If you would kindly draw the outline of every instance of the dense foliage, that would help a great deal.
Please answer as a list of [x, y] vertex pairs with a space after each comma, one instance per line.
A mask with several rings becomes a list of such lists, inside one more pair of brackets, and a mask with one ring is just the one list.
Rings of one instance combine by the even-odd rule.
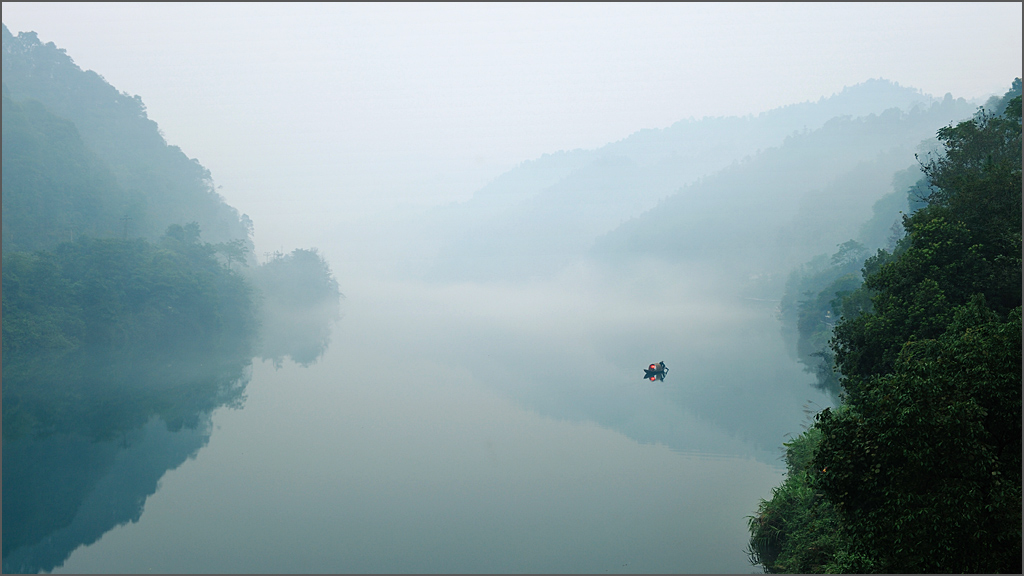
[[757, 515], [749, 519], [751, 539], [748, 551], [752, 562], [762, 564], [769, 572], [782, 573], [824, 572], [836, 554], [844, 548], [845, 543], [839, 532], [840, 517], [834, 507], [810, 482], [814, 472], [811, 460], [821, 438], [821, 432], [813, 428], [784, 445], [787, 475], [783, 484], [773, 490], [772, 498], [762, 503]]
[[[199, 240], [198, 225], [172, 226], [157, 245], [140, 239], [128, 240], [82, 238], [73, 243], [62, 243], [53, 252], [5, 253], [3, 257], [3, 305], [4, 440], [31, 430], [42, 432], [79, 422], [78, 417], [67, 419], [58, 412], [81, 409], [89, 403], [109, 401], [109, 397], [83, 383], [84, 388], [76, 388], [76, 379], [53, 373], [58, 367], [97, 363], [99, 358], [134, 358], [137, 363], [176, 362], [189, 357], [222, 355], [233, 360], [250, 357], [257, 322], [251, 289], [241, 276], [217, 259], [214, 247]], [[122, 393], [136, 399], [151, 392], [139, 389], [123, 389]], [[153, 410], [143, 409], [133, 419], [144, 423]]]
[[1000, 116], [981, 110], [974, 119], [938, 131], [944, 154], [922, 159], [924, 206], [903, 220], [908, 233], [892, 253], [882, 250], [864, 263], [864, 284], [839, 302], [842, 314], [831, 343], [845, 396], [840, 408], [821, 411], [813, 428], [798, 441], [812, 453], [809, 466], [791, 466], [787, 481], [751, 520], [751, 558], [770, 572], [889, 572], [894, 573], [1021, 572], [1021, 98], [1010, 93]]
[[83, 143], [74, 124], [51, 114], [37, 101], [13, 102], [4, 85], [2, 116], [3, 251], [31, 251], [49, 247], [85, 234], [96, 236], [121, 236], [119, 216], [127, 209], [124, 195], [110, 171]]
[[975, 120], [940, 130], [939, 136], [946, 148], [946, 155], [923, 166], [933, 188], [927, 207], [906, 218], [905, 225], [910, 236], [907, 251], [865, 278], [865, 287], [874, 293], [871, 312], [846, 319], [837, 329], [836, 349], [838, 365], [854, 387], [859, 379], [891, 372], [902, 345], [911, 339], [937, 338], [951, 321], [954, 309], [967, 303], [975, 294], [982, 294], [990, 307], [1003, 317], [1020, 303], [1021, 228], [1020, 115], [1010, 108], [1006, 117], [995, 117], [982, 112]]

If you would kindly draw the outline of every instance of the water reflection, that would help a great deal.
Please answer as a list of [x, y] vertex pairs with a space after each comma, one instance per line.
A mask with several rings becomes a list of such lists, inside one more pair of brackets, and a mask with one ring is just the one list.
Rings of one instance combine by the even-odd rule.
[[[747, 569], [745, 514], [779, 482], [779, 446], [803, 415], [799, 407], [808, 400], [807, 378], [784, 351], [773, 306], [676, 290], [648, 295], [630, 286], [602, 288], [571, 278], [541, 285], [439, 285], [365, 280], [346, 289], [354, 302], [330, 349], [288, 345], [287, 326], [265, 337], [256, 364], [237, 358], [238, 371], [220, 370], [202, 386], [168, 382], [153, 388], [192, 390], [139, 415], [112, 433], [92, 435], [88, 426], [20, 437], [9, 454], [5, 429], [5, 534], [20, 521], [20, 539], [4, 552], [5, 570], [219, 572], [497, 572], [506, 571], [735, 572]], [[12, 467], [24, 476], [11, 483], [35, 509], [18, 511], [21, 520], [8, 519], [8, 474]], [[673, 367], [664, 382], [641, 380], [639, 370], [655, 358]], [[246, 410], [214, 413], [217, 434], [210, 436], [210, 409], [245, 395]], [[47, 511], [47, 495], [61, 491], [67, 503]], [[169, 409], [192, 402], [194, 419]], [[179, 465], [156, 494], [156, 480]], [[42, 477], [53, 477], [51, 484], [33, 488]], [[139, 381], [155, 377], [138, 368]], [[61, 459], [77, 458], [63, 470]]]
[[[310, 370], [290, 364], [276, 371], [270, 363], [255, 363], [245, 410], [215, 413], [216, 432], [197, 458], [164, 478], [164, 487], [150, 499], [142, 521], [116, 529], [94, 545], [73, 554], [61, 572], [253, 572], [310, 573], [385, 572], [389, 573], [534, 572], [749, 572], [744, 547], [749, 537], [743, 517], [779, 480], [772, 467], [747, 458], [679, 456], [662, 445], [641, 444], [598, 424], [549, 418], [497, 393], [459, 366], [419, 355], [393, 334], [351, 329], [373, 318], [354, 308], [338, 331], [335, 346]], [[378, 367], [387, 361], [391, 368], [383, 378]]]
[[270, 360], [278, 370], [286, 357], [307, 368], [321, 358], [329, 345], [332, 326], [340, 317], [340, 301], [343, 297], [327, 263], [316, 249], [297, 249], [288, 254], [278, 252], [252, 271], [254, 283], [259, 286], [261, 297], [261, 327], [257, 355], [264, 360]]
[[104, 534], [119, 525], [140, 520], [146, 500], [157, 491], [159, 481], [167, 471], [178, 467], [207, 443], [210, 435], [209, 414], [201, 414], [194, 427], [186, 427], [172, 432], [165, 422], [156, 417], [142, 427], [123, 434], [118, 440], [97, 441], [79, 434], [60, 434], [39, 438], [26, 438], [5, 442], [3, 450], [3, 572], [8, 573], [32, 573], [51, 570], [62, 565], [75, 549], [92, 544]]
[[[679, 453], [731, 454], [778, 466], [781, 445], [804, 417], [801, 407], [810, 401], [823, 406], [831, 404], [830, 398], [810, 385], [813, 381], [789, 355], [781, 338], [775, 303], [748, 300], [738, 296], [667, 283], [656, 286], [615, 285], [608, 281], [586, 283], [570, 276], [557, 282], [512, 288], [500, 285], [379, 285], [371, 289], [386, 310], [373, 318], [388, 336], [388, 347], [465, 367], [481, 383], [528, 408], [554, 419], [596, 423], [642, 443], [661, 444]], [[662, 382], [641, 380], [639, 370], [656, 357], [672, 367], [671, 377]], [[399, 326], [400, 318], [416, 318]]]
[[295, 308], [292, 316], [270, 313], [263, 327], [274, 330], [269, 337], [243, 336], [236, 341], [222, 342], [203, 353], [187, 352], [176, 346], [128, 355], [94, 350], [63, 354], [30, 352], [3, 358], [3, 572], [28, 573], [51, 570], [62, 565], [76, 548], [93, 543], [114, 527], [140, 519], [146, 500], [157, 491], [159, 479], [207, 446], [211, 432], [211, 412], [222, 407], [241, 407], [250, 381], [254, 339], [260, 356], [281, 362], [286, 356], [305, 366], [315, 363], [328, 347], [333, 317]]
[[315, 363], [323, 356], [330, 344], [332, 327], [340, 318], [337, 302], [331, 304], [313, 308], [304, 306], [278, 306], [264, 314], [257, 354], [260, 359], [271, 361], [276, 368], [281, 368], [286, 358], [304, 367], [308, 367]]
[[156, 491], [158, 479], [196, 453], [209, 439], [210, 412], [221, 406], [240, 406], [251, 369], [249, 357], [223, 355], [223, 349], [202, 356], [173, 353], [124, 356], [100, 352], [4, 358], [3, 500], [3, 572], [31, 573], [58, 567], [78, 545], [90, 544], [116, 525], [139, 520], [145, 499]]

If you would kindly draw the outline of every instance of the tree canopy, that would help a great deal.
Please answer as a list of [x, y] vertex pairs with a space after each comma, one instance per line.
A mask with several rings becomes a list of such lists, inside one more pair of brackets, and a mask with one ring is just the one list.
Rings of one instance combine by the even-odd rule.
[[[942, 153], [919, 159], [926, 182], [915, 187], [925, 204], [903, 220], [907, 234], [891, 252], [882, 249], [863, 264], [864, 285], [840, 299], [842, 317], [836, 325], [831, 344], [845, 397], [839, 409], [824, 409], [800, 443], [809, 465], [792, 466], [786, 483], [752, 520], [752, 558], [772, 572], [1020, 573], [1021, 567], [1021, 101], [1017, 80], [1000, 115], [983, 109], [972, 119], [937, 131]], [[812, 496], [793, 499], [801, 490]]]

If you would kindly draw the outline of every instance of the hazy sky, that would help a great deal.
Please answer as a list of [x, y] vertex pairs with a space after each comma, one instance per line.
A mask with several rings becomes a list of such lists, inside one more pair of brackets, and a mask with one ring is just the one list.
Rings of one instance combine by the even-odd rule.
[[426, 204], [461, 199], [505, 169], [549, 151], [596, 147], [644, 128], [660, 128], [689, 117], [748, 114], [829, 95], [870, 78], [886, 78], [931, 94], [978, 98], [1005, 91], [1021, 70], [1021, 4], [542, 4], [431, 5], [275, 4], [81, 4], [3, 3], [3, 21], [13, 33], [30, 30], [66, 49], [80, 67], [97, 71], [120, 90], [141, 96], [168, 139], [210, 169], [228, 201], [255, 219], [258, 237], [267, 219], [289, 214], [300, 219], [315, 200], [317, 216], [343, 222], [397, 203]]

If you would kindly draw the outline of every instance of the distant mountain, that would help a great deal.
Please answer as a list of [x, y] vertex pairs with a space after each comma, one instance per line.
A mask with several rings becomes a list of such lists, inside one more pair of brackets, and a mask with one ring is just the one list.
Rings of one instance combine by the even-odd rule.
[[[198, 222], [206, 241], [219, 242], [240, 239], [250, 244], [251, 222], [230, 206], [215, 191], [209, 171], [178, 148], [167, 144], [154, 121], [150, 120], [140, 97], [119, 92], [97, 73], [80, 69], [64, 51], [51, 43], [42, 44], [34, 32], [22, 32], [14, 37], [4, 24], [2, 32], [2, 75], [6, 126], [8, 98], [30, 112], [26, 119], [33, 136], [19, 135], [23, 141], [40, 143], [37, 157], [25, 158], [26, 149], [20, 150], [23, 172], [8, 182], [7, 128], [4, 132], [4, 238], [6, 242], [9, 203], [23, 203], [23, 198], [34, 198], [51, 170], [47, 162], [56, 162], [61, 170], [73, 161], [82, 164], [78, 169], [95, 183], [111, 175], [117, 186], [104, 185], [89, 194], [95, 197], [88, 209], [100, 211], [86, 218], [82, 210], [65, 204], [37, 205], [36, 211], [50, 210], [48, 214], [35, 213], [33, 223], [51, 222], [65, 229], [38, 230], [41, 237], [61, 237], [76, 232], [97, 234], [120, 233], [151, 239], [158, 238], [170, 224]], [[51, 193], [76, 195], [75, 191]], [[78, 140], [88, 152], [81, 151]], [[62, 126], [56, 119], [67, 121]]]
[[[775, 109], [755, 116], [694, 119], [680, 121], [667, 128], [642, 130], [624, 139], [593, 150], [577, 150], [546, 155], [511, 170], [477, 192], [470, 201], [415, 215], [416, 222], [402, 222], [403, 231], [420, 230], [419, 238], [436, 238], [436, 244], [422, 244], [423, 256], [435, 260], [430, 275], [437, 278], [519, 278], [550, 273], [586, 251], [597, 237], [640, 215], [685, 186], [767, 149], [782, 145], [788, 136], [818, 130], [833, 118], [854, 118], [895, 108], [905, 112], [929, 110], [939, 100], [887, 80], [870, 80], [827, 98]], [[961, 116], [940, 120], [921, 137], [927, 137], [938, 127]]]
[[820, 128], [791, 135], [780, 146], [763, 151], [720, 172], [685, 187], [644, 214], [625, 223], [596, 241], [592, 254], [607, 260], [652, 257], [667, 261], [705, 261], [747, 270], [754, 274], [787, 269], [819, 253], [834, 251], [836, 244], [859, 236], [861, 226], [872, 217], [872, 205], [892, 190], [894, 174], [916, 165], [915, 154], [932, 139], [938, 128], [971, 115], [975, 108], [965, 101], [947, 96], [944, 100], [906, 112], [894, 109], [857, 118], [835, 117]]

